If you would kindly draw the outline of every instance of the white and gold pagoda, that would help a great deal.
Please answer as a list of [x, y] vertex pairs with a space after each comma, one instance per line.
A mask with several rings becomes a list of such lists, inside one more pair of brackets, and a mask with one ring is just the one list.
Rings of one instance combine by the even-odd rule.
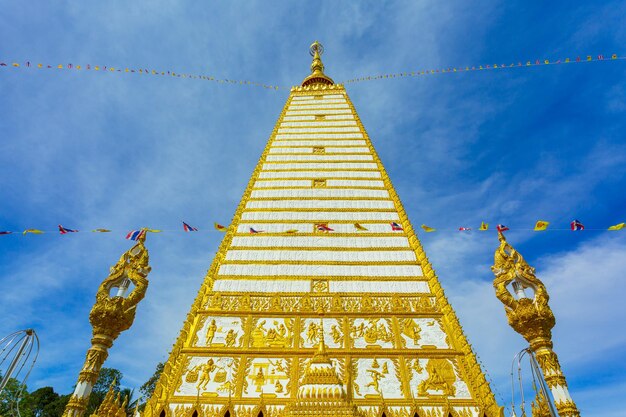
[[489, 386], [383, 166], [345, 90], [325, 74], [321, 59], [322, 47], [317, 42], [312, 45], [312, 73], [289, 96], [215, 258], [193, 304], [155, 390], [144, 411], [145, 417], [277, 417], [281, 416], [456, 417], [496, 417], [502, 415]]

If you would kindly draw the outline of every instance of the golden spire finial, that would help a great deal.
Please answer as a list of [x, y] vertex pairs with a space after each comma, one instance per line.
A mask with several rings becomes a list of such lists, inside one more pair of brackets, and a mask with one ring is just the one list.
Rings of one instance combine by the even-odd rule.
[[315, 84], [320, 84], [331, 85], [335, 82], [329, 77], [324, 74], [324, 66], [321, 59], [324, 49], [323, 45], [316, 40], [310, 47], [309, 51], [312, 57], [313, 55], [313, 60], [311, 64], [311, 74], [303, 80], [302, 86], [305, 86]]

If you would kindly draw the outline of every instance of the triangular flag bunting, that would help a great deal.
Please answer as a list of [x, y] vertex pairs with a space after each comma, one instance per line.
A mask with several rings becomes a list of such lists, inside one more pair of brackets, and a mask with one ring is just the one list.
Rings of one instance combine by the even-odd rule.
[[183, 221], [183, 228], [185, 232], [189, 232], [198, 231], [198, 229], [194, 227], [190, 226], [190, 225]]
[[79, 231], [77, 230], [71, 229], [63, 227], [62, 225], [58, 225], [59, 230], [60, 234], [75, 233]]
[[143, 237], [145, 237], [146, 231], [142, 229], [143, 230], [132, 230], [128, 232], [125, 238], [128, 240], [134, 240], [134, 241], [138, 240]]

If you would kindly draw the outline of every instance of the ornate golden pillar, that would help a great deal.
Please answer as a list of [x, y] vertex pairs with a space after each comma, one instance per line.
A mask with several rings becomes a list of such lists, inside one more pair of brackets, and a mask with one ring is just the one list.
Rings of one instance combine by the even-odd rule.
[[[96, 301], [90, 313], [89, 319], [93, 329], [90, 349], [88, 350], [84, 364], [80, 372], [75, 390], [67, 405], [63, 417], [80, 417], [84, 414], [90, 394], [99, 374], [101, 368], [108, 355], [108, 350], [120, 333], [130, 328], [134, 320], [137, 304], [144, 298], [148, 285], [147, 275], [150, 271], [148, 252], [144, 245], [145, 239], [145, 233], [134, 246], [122, 255], [117, 264], [111, 267], [110, 274], [100, 285], [96, 294]], [[127, 297], [126, 293], [131, 283], [135, 286]]]
[[[491, 268], [495, 275], [493, 284], [497, 297], [504, 305], [510, 326], [529, 342], [531, 350], [535, 355], [543, 373], [544, 378], [551, 391], [558, 412], [560, 417], [578, 417], [580, 414], [568, 391], [565, 377], [562, 372], [557, 356], [553, 349], [551, 330], [555, 324], [555, 318], [548, 304], [549, 297], [546, 287], [535, 275], [535, 270], [524, 259], [506, 240], [502, 232], [497, 232], [500, 244], [494, 255], [494, 264]], [[525, 293], [529, 288], [533, 293], [530, 297]], [[510, 283], [513, 289], [513, 293], [507, 288]]]

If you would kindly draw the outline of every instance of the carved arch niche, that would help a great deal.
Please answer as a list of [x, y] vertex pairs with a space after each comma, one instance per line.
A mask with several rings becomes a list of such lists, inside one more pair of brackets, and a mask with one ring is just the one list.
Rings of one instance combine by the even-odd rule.
[[231, 404], [227, 404], [220, 410], [219, 415], [221, 417], [236, 417], [235, 411]]
[[264, 405], [262, 403], [255, 408], [253, 409], [251, 414], [249, 414], [253, 417], [268, 417], [269, 415]]

